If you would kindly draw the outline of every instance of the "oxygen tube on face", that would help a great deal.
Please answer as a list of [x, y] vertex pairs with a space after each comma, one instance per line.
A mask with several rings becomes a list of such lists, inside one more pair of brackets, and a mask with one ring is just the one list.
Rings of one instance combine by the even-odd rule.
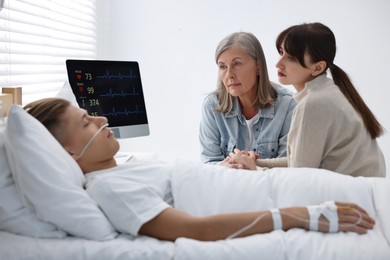
[[96, 131], [96, 132], [89, 140], [84, 147], [80, 153], [75, 159], [76, 161], [80, 159], [84, 154], [89, 146], [90, 146], [93, 141], [104, 128], [108, 127], [109, 124], [107, 123], [103, 125]]

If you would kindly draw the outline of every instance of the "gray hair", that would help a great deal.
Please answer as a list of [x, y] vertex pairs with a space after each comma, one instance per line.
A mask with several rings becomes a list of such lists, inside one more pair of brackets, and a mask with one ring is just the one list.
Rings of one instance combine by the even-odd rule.
[[[252, 105], [258, 109], [272, 105], [276, 97], [276, 91], [271, 84], [268, 74], [267, 66], [264, 53], [258, 38], [251, 33], [245, 32], [235, 32], [223, 38], [217, 46], [215, 53], [215, 60], [217, 64], [220, 55], [229, 48], [236, 47], [240, 48], [248, 54], [255, 60], [259, 70], [257, 93], [257, 97]], [[219, 105], [216, 110], [219, 112], [230, 112], [233, 106], [232, 97], [225, 87], [222, 81], [219, 79], [217, 83], [217, 87], [216, 91], [219, 101]]]

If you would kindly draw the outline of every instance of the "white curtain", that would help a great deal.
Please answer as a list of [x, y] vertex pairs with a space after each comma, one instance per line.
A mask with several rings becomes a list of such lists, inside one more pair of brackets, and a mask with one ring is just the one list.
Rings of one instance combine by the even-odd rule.
[[3, 7], [0, 11], [0, 87], [11, 86], [22, 86], [23, 98], [23, 105], [37, 99], [56, 95], [67, 79], [65, 59], [97, 59], [97, 19], [96, 0], [4, 0]]

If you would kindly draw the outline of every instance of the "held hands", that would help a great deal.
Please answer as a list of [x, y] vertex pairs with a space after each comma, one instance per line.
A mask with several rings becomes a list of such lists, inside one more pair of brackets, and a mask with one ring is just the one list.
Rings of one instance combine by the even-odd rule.
[[225, 158], [221, 163], [222, 166], [225, 166], [231, 168], [239, 169], [256, 170], [256, 161], [259, 157], [260, 156], [252, 151], [246, 151], [235, 148], [233, 152], [230, 152], [228, 157]]

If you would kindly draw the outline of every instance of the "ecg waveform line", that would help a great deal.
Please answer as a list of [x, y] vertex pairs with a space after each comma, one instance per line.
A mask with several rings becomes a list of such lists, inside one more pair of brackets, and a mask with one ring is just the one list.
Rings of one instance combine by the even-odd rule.
[[120, 79], [134, 79], [139, 77], [137, 75], [133, 75], [133, 71], [131, 70], [130, 70], [128, 75], [127, 75], [120, 73], [116, 74], [111, 74], [109, 70], [106, 70], [106, 73], [103, 75], [97, 75], [96, 78], [103, 79], [113, 79], [111, 78]]
[[99, 95], [101, 97], [114, 97], [118, 96], [122, 97], [131, 96], [139, 96], [140, 94], [139, 92], [138, 94], [133, 86], [133, 91], [131, 92], [124, 92], [123, 90], [120, 92], [116, 92], [116, 93], [112, 91], [112, 89], [110, 88], [108, 93], [104, 93]]
[[101, 115], [106, 116], [127, 116], [135, 114], [142, 114], [145, 112], [141, 110], [140, 110], [138, 106], [137, 104], [135, 110], [129, 110], [125, 109], [124, 111], [117, 111], [114, 106], [111, 111], [112, 112], [106, 113], [104, 113]]

